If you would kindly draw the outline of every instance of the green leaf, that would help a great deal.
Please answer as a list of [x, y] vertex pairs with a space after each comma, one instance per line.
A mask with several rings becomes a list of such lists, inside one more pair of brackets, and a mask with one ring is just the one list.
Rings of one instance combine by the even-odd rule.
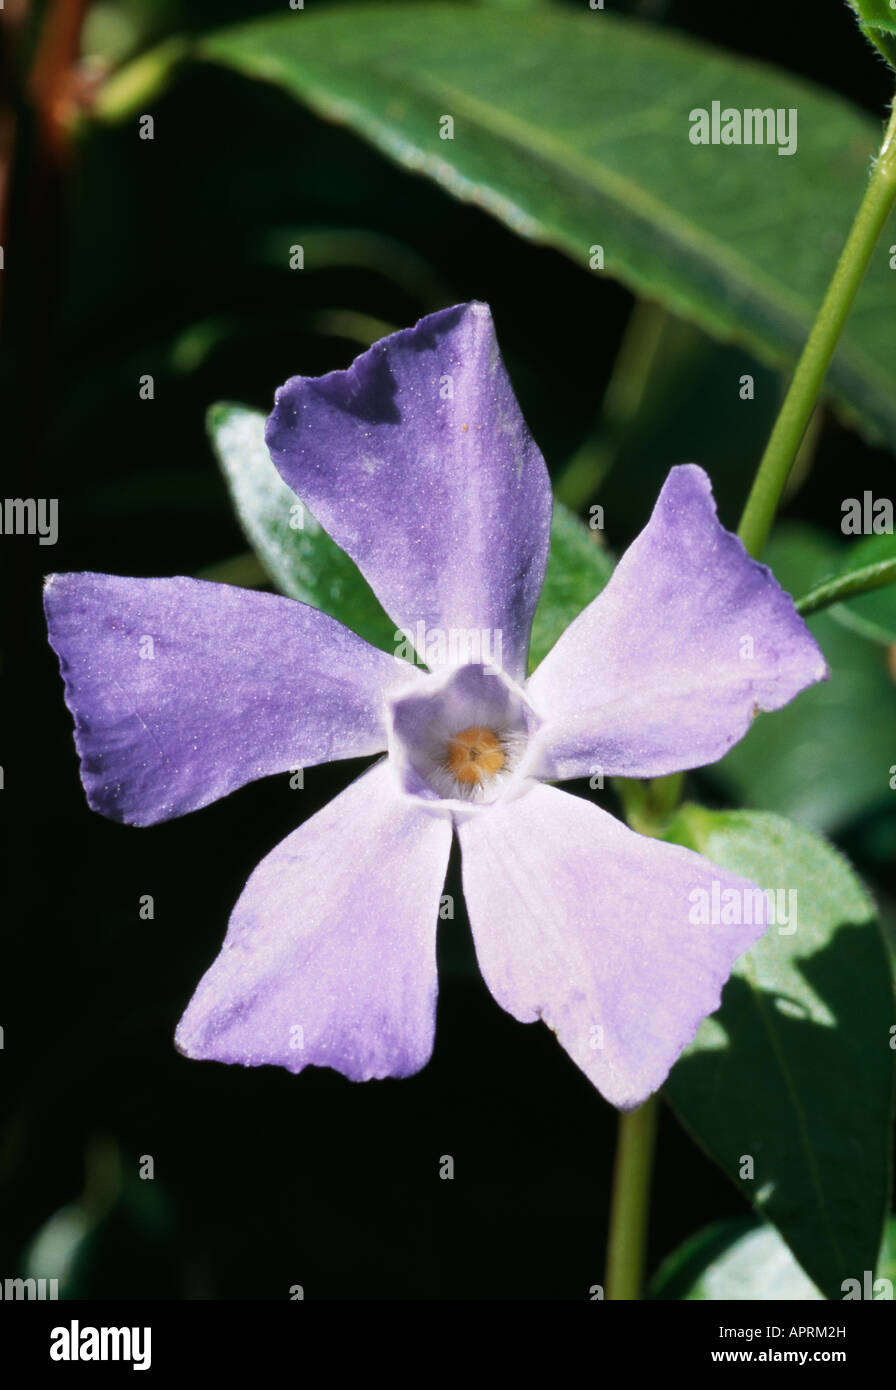
[[107, 77], [98, 91], [93, 113], [98, 119], [110, 121], [122, 120], [144, 109], [146, 103], [155, 99], [168, 87], [179, 66], [189, 55], [189, 41], [181, 36], [175, 35], [142, 53]]
[[271, 460], [264, 441], [265, 414], [238, 405], [223, 403], [212, 406], [208, 414], [208, 429], [242, 527], [272, 579], [283, 593], [333, 616], [374, 645], [394, 652], [394, 627], [353, 561], [336, 545], [281, 478]]
[[773, 1226], [752, 1218], [716, 1222], [693, 1235], [665, 1260], [650, 1283], [647, 1297], [658, 1300], [709, 1301], [770, 1300], [776, 1301], [821, 1300], [825, 1297], [804, 1272]]
[[529, 663], [531, 671], [539, 664], [566, 628], [608, 582], [613, 569], [613, 560], [598, 542], [600, 531], [592, 531], [579, 518], [560, 503], [555, 501], [552, 520], [550, 549], [544, 584], [533, 622]]
[[[833, 833], [870, 809], [893, 798], [888, 779], [896, 720], [896, 687], [887, 666], [887, 653], [846, 628], [838, 618], [840, 608], [811, 616], [808, 623], [830, 666], [831, 680], [811, 687], [780, 711], [757, 717], [744, 739], [704, 775], [723, 787], [728, 796], [751, 807], [777, 810], [816, 829]], [[782, 585], [791, 593], [806, 593], [839, 569], [844, 551], [827, 536], [808, 527], [782, 526], [763, 552], [762, 559], [771, 566]], [[865, 604], [877, 595], [852, 601]]]
[[[803, 1271], [773, 1226], [751, 1217], [714, 1223], [689, 1238], [663, 1262], [649, 1286], [648, 1297], [656, 1300], [708, 1301], [817, 1301], [825, 1297]], [[896, 1216], [887, 1220], [885, 1237], [874, 1273], [874, 1278], [896, 1279]]]
[[[841, 1283], [875, 1267], [888, 1203], [894, 1060], [889, 1031], [894, 1019], [893, 982], [871, 902], [845, 860], [820, 838], [778, 816], [763, 813], [711, 811], [692, 805], [683, 808], [666, 835], [766, 889], [786, 890], [777, 922], [735, 966], [719, 1011], [705, 1022], [666, 1082], [665, 1094], [689, 1130], [763, 1216], [774, 1223], [807, 1274], [829, 1298], [841, 1297]], [[748, 1157], [753, 1159], [753, 1177], [741, 1177]]]
[[896, 1216], [891, 1215], [887, 1221], [879, 1259], [876, 1268], [876, 1275], [887, 1278], [896, 1286]]
[[884, 56], [891, 67], [896, 69], [896, 13], [887, 0], [846, 0], [850, 7], [855, 13], [862, 31]]
[[[607, 273], [725, 340], [736, 339], [772, 366], [792, 363], [805, 340], [867, 181], [869, 159], [880, 143], [880, 126], [842, 100], [795, 78], [687, 38], [599, 11], [574, 14], [557, 7], [519, 17], [470, 5], [387, 5], [339, 7], [269, 18], [212, 34], [200, 44], [200, 55], [277, 84], [325, 117], [345, 123], [403, 166], [436, 179], [451, 195], [482, 206], [522, 236], [561, 248], [588, 274], [593, 245], [603, 246]], [[890, 342], [896, 285], [883, 244], [876, 253], [826, 381], [830, 394], [874, 432], [896, 442], [896, 379]], [[770, 145], [692, 145], [690, 111], [710, 108], [722, 93], [725, 108], [798, 111], [797, 152], [783, 157]], [[444, 115], [454, 119], [453, 139], [440, 139]]]
[[[896, 588], [890, 587], [856, 597], [831, 609], [831, 615], [844, 625], [869, 639], [889, 645], [896, 642]], [[869, 535], [849, 548], [839, 573], [844, 576], [859, 573], [867, 568], [896, 567], [896, 534]]]

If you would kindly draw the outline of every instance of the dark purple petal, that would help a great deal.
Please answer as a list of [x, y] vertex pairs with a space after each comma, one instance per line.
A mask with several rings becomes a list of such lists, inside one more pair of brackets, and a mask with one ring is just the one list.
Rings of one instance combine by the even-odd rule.
[[[736, 959], [764, 932], [766, 901], [754, 886], [686, 849], [637, 835], [591, 803], [552, 787], [535, 786], [529, 793], [459, 823], [464, 891], [482, 974], [497, 1002], [521, 1022], [542, 1018], [604, 1097], [621, 1109], [634, 1108], [660, 1086], [682, 1049], [693, 1039], [701, 1021], [719, 1007], [721, 990]], [[721, 921], [698, 922], [703, 906]], [[731, 915], [739, 915], [743, 925], [724, 925]], [[714, 881], [721, 909], [714, 913]]]
[[[517, 680], [525, 677], [530, 625], [544, 576], [550, 533], [551, 493], [544, 462], [526, 427], [501, 360], [488, 306], [474, 303], [441, 311], [375, 344], [348, 368], [319, 378], [293, 377], [278, 391], [266, 438], [278, 471], [334, 539], [356, 561], [388, 613], [422, 650], [432, 630], [499, 634], [504, 668]], [[438, 641], [428, 646], [431, 661], [439, 662]], [[427, 631], [424, 642], [418, 641], [418, 623]]]
[[384, 696], [421, 679], [419, 671], [372, 647], [329, 616], [287, 598], [187, 578], [137, 579], [89, 573], [51, 575], [44, 591], [50, 642], [59, 657], [89, 804], [106, 816], [138, 825], [152, 824], [199, 808], [254, 779], [295, 767], [382, 751], [386, 745]]
[[381, 762], [276, 847], [253, 872], [235, 908], [221, 953], [203, 978], [177, 1030], [176, 1044], [187, 1056], [248, 1065], [274, 1064], [296, 1073], [309, 1065], [330, 1066], [353, 1080], [412, 1075], [427, 1063], [432, 1051], [437, 987], [435, 943], [440, 898], [451, 842], [450, 818], [431, 814], [400, 796], [389, 763]]
[[530, 679], [527, 691], [544, 722], [541, 732], [542, 760], [534, 770], [549, 780], [597, 774], [649, 777], [715, 762], [746, 733], [755, 711], [779, 709], [807, 686], [828, 676], [824, 657], [790, 599], [767, 568], [748, 557], [740, 540], [719, 524], [708, 476], [698, 466], [673, 467], [646, 528], [627, 550], [607, 586], [566, 631]]

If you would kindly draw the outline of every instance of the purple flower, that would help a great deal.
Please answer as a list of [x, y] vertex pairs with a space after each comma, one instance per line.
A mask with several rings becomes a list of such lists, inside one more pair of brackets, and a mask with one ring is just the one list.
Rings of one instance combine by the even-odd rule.
[[648, 778], [717, 761], [746, 731], [756, 710], [775, 710], [827, 673], [821, 653], [778, 582], [717, 521], [709, 480], [696, 465], [672, 469], [647, 526], [623, 557], [606, 588], [576, 619], [527, 681], [529, 634], [548, 552], [552, 496], [544, 462], [522, 418], [502, 362], [487, 305], [449, 308], [377, 343], [343, 372], [287, 381], [266, 427], [270, 453], [282, 477], [359, 567], [397, 626], [428, 658], [430, 670], [375, 649], [332, 618], [291, 599], [186, 578], [132, 579], [89, 573], [50, 576], [45, 598], [50, 640], [60, 658], [89, 804], [113, 819], [144, 826], [195, 810], [257, 777], [339, 758], [388, 753], [270, 853], [252, 874], [234, 910], [221, 953], [201, 981], [177, 1029], [176, 1044], [187, 1056], [254, 1065], [331, 1066], [353, 1080], [414, 1074], [432, 1055], [436, 999], [436, 924], [453, 829], [460, 838], [464, 890], [480, 965], [495, 1000], [521, 1022], [542, 1018], [598, 1089], [619, 1108], [632, 1108], [658, 1087], [705, 1016], [715, 1010], [734, 961], [763, 933], [761, 912], [739, 925], [707, 924], [692, 909], [697, 898], [752, 893], [753, 886], [686, 849], [636, 834], [592, 803], [546, 783], [600, 775]]

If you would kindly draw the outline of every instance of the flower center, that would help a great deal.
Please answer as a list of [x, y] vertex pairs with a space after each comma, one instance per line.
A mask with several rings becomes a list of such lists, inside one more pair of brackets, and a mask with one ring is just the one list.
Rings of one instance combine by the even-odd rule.
[[491, 729], [478, 725], [473, 725], [455, 734], [449, 741], [445, 765], [458, 783], [468, 786], [477, 786], [490, 779], [505, 766], [506, 758], [505, 753], [497, 736]]
[[450, 812], [467, 814], [515, 793], [510, 790], [527, 780], [522, 768], [529, 741], [541, 722], [522, 691], [499, 670], [477, 663], [470, 663], [424, 676], [399, 691], [389, 703], [389, 757], [404, 793], [426, 802], [445, 802]]

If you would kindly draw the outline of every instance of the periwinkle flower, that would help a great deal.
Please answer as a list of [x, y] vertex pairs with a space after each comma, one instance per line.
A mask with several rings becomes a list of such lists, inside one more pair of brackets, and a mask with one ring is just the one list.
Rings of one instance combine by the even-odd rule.
[[[827, 673], [820, 651], [779, 583], [717, 521], [709, 480], [696, 465], [672, 468], [647, 525], [622, 558], [611, 579], [527, 680], [529, 633], [547, 559], [552, 502], [547, 470], [522, 418], [501, 360], [487, 306], [473, 303], [441, 311], [375, 344], [346, 370], [286, 382], [267, 425], [267, 443], [280, 475], [361, 570], [398, 628], [425, 649], [431, 670], [376, 649], [326, 614], [287, 598], [186, 578], [132, 579], [89, 573], [50, 576], [45, 599], [51, 643], [59, 655], [89, 804], [110, 818], [144, 826], [192, 811], [256, 778], [333, 759], [387, 754], [261, 861], [236, 904], [222, 950], [200, 983], [177, 1029], [176, 1044], [187, 1056], [253, 1065], [328, 1066], [355, 1080], [414, 1074], [429, 1061], [435, 1036], [437, 913], [454, 829], [460, 840], [464, 891], [480, 966], [495, 1000], [521, 1022], [542, 1018], [605, 1098], [627, 1110], [653, 1092], [719, 999], [734, 962], [763, 932], [762, 924], [693, 924], [694, 890], [751, 892], [753, 885], [686, 849], [637, 834], [591, 802], [548, 784], [595, 774], [645, 779], [714, 762], [744, 735], [756, 710], [775, 710]], [[446, 635], [487, 634], [487, 649], [461, 659]], [[140, 643], [151, 636], [153, 659], [141, 659]]]

